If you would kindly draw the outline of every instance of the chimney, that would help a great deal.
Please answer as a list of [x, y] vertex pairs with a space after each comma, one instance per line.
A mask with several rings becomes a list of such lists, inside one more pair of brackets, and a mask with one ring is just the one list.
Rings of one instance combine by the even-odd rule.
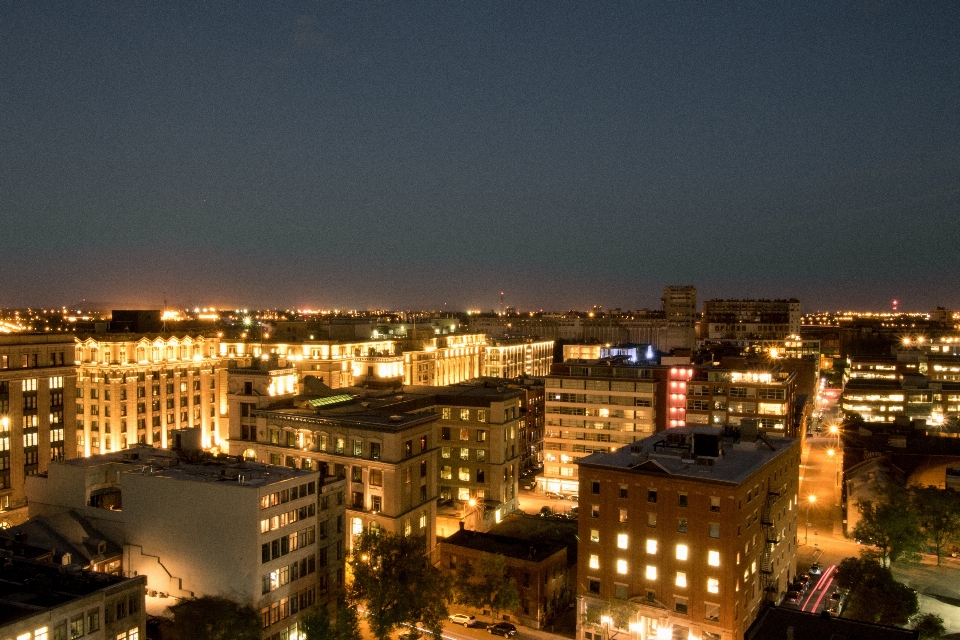
[[463, 520], [462, 519], [459, 523], [459, 529], [460, 531], [464, 531], [465, 529], [465, 524]]

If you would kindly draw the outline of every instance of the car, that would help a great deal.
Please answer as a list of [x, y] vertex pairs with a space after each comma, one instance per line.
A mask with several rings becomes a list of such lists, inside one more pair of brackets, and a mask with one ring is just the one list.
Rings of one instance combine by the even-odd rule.
[[788, 586], [788, 590], [797, 592], [802, 594], [806, 591], [808, 583], [794, 581]]
[[839, 588], [831, 594], [826, 606], [826, 610], [830, 613], [835, 615], [839, 615], [845, 602], [845, 594]]
[[515, 625], [507, 622], [500, 622], [486, 628], [489, 634], [506, 637], [514, 636], [517, 632]]
[[456, 624], [460, 624], [465, 627], [469, 627], [476, 621], [475, 616], [469, 616], [465, 614], [459, 613], [449, 615], [449, 619], [452, 623]]
[[556, 499], [560, 500], [565, 499], [563, 495], [559, 493], [551, 491], [548, 491], [544, 494], [546, 498]]
[[798, 604], [800, 601], [802, 596], [800, 592], [796, 591], [788, 591], [783, 602], [791, 604]]
[[823, 566], [818, 562], [814, 562], [809, 569], [809, 573], [813, 576], [821, 575], [823, 572]]
[[578, 494], [574, 493], [575, 494], [571, 494], [566, 498], [572, 501], [578, 501], [579, 497]]

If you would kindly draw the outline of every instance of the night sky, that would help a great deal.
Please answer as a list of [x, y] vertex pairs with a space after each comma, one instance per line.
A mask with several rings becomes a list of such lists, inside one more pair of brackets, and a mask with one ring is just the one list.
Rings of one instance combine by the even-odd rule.
[[804, 309], [885, 308], [897, 297], [903, 309], [960, 308], [960, 10], [957, 1], [839, 0], [835, 2], [356, 2], [38, 1], [0, 1], [0, 307], [75, 303], [83, 299], [124, 306], [199, 305], [347, 308], [496, 308], [503, 289], [507, 305], [528, 309], [657, 307], [665, 284], [694, 284], [701, 297], [799, 297]]

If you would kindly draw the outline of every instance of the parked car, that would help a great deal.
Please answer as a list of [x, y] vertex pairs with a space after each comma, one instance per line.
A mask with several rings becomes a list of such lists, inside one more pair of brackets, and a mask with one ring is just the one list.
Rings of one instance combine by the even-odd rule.
[[579, 496], [577, 495], [579, 494], [573, 493], [575, 494], [570, 494], [567, 498], [572, 501], [578, 501]]
[[823, 566], [818, 562], [814, 562], [809, 569], [809, 573], [813, 576], [821, 575], [823, 572]]
[[794, 604], [799, 604], [802, 596], [801, 592], [791, 590], [787, 592], [784, 601], [785, 603]]
[[828, 612], [834, 615], [839, 615], [842, 609], [845, 599], [844, 594], [839, 588], [832, 593], [826, 606]]
[[554, 492], [550, 491], [546, 491], [544, 495], [548, 498], [557, 499], [564, 499], [564, 495]]
[[476, 621], [475, 616], [469, 616], [465, 614], [457, 613], [449, 615], [449, 620], [455, 624], [461, 624], [465, 627], [469, 627]]
[[505, 637], [509, 637], [515, 635], [517, 632], [515, 625], [507, 622], [500, 622], [488, 627], [487, 628], [488, 633]]

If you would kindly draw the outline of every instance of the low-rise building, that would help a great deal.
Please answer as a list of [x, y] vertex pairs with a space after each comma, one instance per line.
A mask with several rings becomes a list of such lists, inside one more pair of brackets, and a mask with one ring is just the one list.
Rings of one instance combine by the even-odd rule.
[[0, 637], [21, 640], [62, 640], [82, 638], [86, 640], [146, 640], [145, 588], [146, 578], [142, 576], [128, 578], [77, 570], [65, 570], [62, 566], [7, 557], [0, 560]]
[[[475, 567], [482, 553], [504, 556], [507, 576], [515, 582], [520, 598], [519, 606], [509, 611], [500, 611], [498, 621], [508, 621], [534, 628], [541, 628], [551, 614], [557, 610], [568, 594], [567, 549], [563, 544], [544, 542], [535, 544], [525, 540], [506, 536], [467, 530], [461, 530], [439, 542], [439, 566], [453, 577], [464, 563]], [[478, 614], [492, 617], [493, 611], [481, 610]]]
[[485, 347], [483, 376], [498, 378], [516, 378], [524, 376], [541, 377], [549, 373], [553, 362], [554, 340], [534, 340], [525, 340], [509, 341], [503, 340], [489, 341]]
[[599, 453], [580, 459], [578, 589], [578, 639], [597, 640], [621, 632], [647, 637], [668, 637], [704, 640], [738, 640], [766, 601], [776, 601], [795, 575], [800, 447], [799, 439], [768, 437], [746, 422], [737, 437], [713, 427], [685, 427], [668, 430], [608, 453]]
[[298, 612], [326, 599], [318, 591], [318, 575], [329, 575], [335, 562], [342, 579], [343, 553], [318, 568], [318, 512], [340, 506], [323, 500], [328, 482], [339, 496], [343, 482], [316, 472], [222, 458], [199, 458], [193, 462], [177, 453], [143, 444], [122, 451], [52, 464], [46, 477], [31, 477], [27, 490], [31, 514], [53, 515], [74, 512], [81, 515], [123, 548], [123, 571], [128, 575], [145, 576], [150, 592], [177, 597], [221, 596], [255, 608], [263, 614], [264, 638], [297, 630]]

